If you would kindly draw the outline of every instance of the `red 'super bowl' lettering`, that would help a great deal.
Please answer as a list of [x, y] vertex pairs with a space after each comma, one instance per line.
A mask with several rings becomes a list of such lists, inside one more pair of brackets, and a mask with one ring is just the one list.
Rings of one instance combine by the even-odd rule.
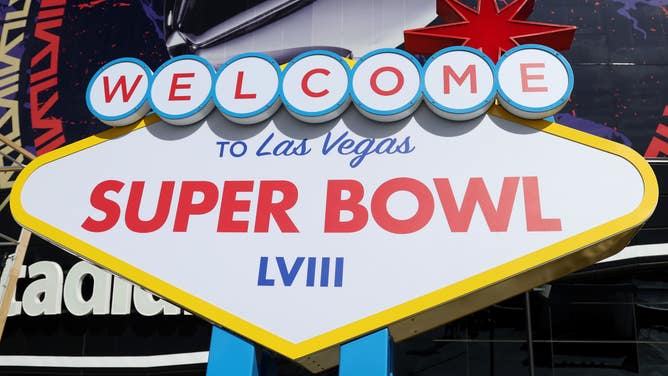
[[[349, 233], [361, 231], [368, 225], [370, 217], [381, 228], [389, 233], [406, 234], [417, 232], [433, 220], [443, 221], [443, 227], [453, 232], [468, 232], [476, 206], [480, 208], [490, 232], [507, 232], [520, 183], [522, 187], [526, 232], [561, 231], [562, 227], [560, 218], [542, 218], [538, 176], [504, 178], [499, 199], [492, 198], [483, 179], [478, 177], [470, 178], [463, 198], [457, 203], [449, 178], [435, 178], [429, 183], [406, 177], [389, 179], [374, 189], [368, 208], [361, 203], [368, 191], [359, 180], [327, 180], [324, 216], [324, 233]], [[141, 219], [139, 213], [146, 200], [144, 181], [134, 181], [128, 184], [117, 180], [106, 180], [96, 185], [90, 194], [91, 216], [96, 210], [103, 213], [102, 219], [95, 219], [89, 215], [80, 226], [90, 232], [106, 232], [123, 222], [126, 228], [137, 233], [151, 233], [169, 225], [172, 232], [187, 232], [190, 218], [194, 216], [206, 216], [212, 218], [211, 231], [226, 233], [267, 233], [272, 219], [281, 233], [299, 233], [299, 228], [288, 213], [299, 201], [299, 188], [288, 180], [260, 180], [226, 181], [221, 185], [208, 181], [162, 181], [156, 203], [147, 205], [156, 208], [150, 219]], [[398, 192], [405, 192], [413, 196], [417, 203], [416, 212], [407, 218], [398, 218], [391, 212], [391, 197]], [[129, 190], [126, 202], [121, 204], [107, 195], [119, 194], [123, 190]], [[251, 230], [251, 220], [235, 219], [235, 215], [244, 213], [255, 217]], [[239, 194], [252, 194], [257, 186], [257, 191], [252, 200], [238, 198]], [[443, 212], [435, 219], [437, 204]], [[275, 192], [281, 196], [281, 200], [273, 201]], [[349, 219], [341, 219], [344, 212], [348, 214]], [[173, 223], [166, 223], [173, 216]]]

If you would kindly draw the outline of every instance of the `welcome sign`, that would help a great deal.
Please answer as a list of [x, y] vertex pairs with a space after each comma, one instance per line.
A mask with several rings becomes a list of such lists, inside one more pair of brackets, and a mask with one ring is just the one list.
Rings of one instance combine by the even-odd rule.
[[[385, 50], [370, 54], [351, 70], [341, 60], [324, 53], [309, 53], [281, 70], [269, 60], [257, 54], [235, 58], [216, 73], [200, 60], [184, 58], [169, 62], [153, 74], [137, 60], [108, 65], [90, 82], [89, 105], [104, 120], [119, 125], [138, 120], [150, 107], [157, 113], [127, 126], [119, 127], [40, 157], [20, 174], [10, 200], [17, 222], [55, 243], [125, 277], [211, 321], [301, 363], [315, 371], [335, 365], [338, 345], [387, 326], [398, 341], [590, 264], [622, 249], [653, 211], [658, 195], [655, 177], [642, 157], [624, 146], [542, 120], [523, 120], [492, 104], [495, 98], [516, 113], [539, 118], [559, 109], [570, 93], [573, 78], [560, 56], [541, 48], [523, 47], [510, 52], [496, 66], [467, 49], [443, 51], [422, 67], [404, 54]], [[64, 199], [51, 201], [41, 190], [46, 185]], [[241, 59], [253, 59], [246, 69], [232, 68]], [[466, 54], [461, 59], [447, 60], [447, 53]]]
[[468, 47], [450, 47], [435, 53], [422, 67], [412, 55], [399, 49], [380, 49], [363, 56], [350, 72], [346, 60], [331, 52], [316, 50], [300, 54], [282, 71], [272, 57], [251, 52], [232, 58], [215, 73], [207, 61], [195, 55], [185, 55], [174, 58], [159, 67], [154, 75], [142, 61], [129, 58], [117, 59], [102, 67], [91, 80], [87, 90], [86, 99], [90, 111], [109, 126], [126, 126], [140, 119], [152, 108], [164, 121], [174, 125], [187, 125], [202, 119], [216, 106], [227, 119], [240, 124], [254, 124], [270, 118], [283, 105], [295, 118], [308, 123], [323, 123], [339, 117], [352, 101], [363, 115], [378, 122], [394, 122], [409, 116], [420, 106], [424, 95], [425, 103], [439, 116], [452, 120], [469, 120], [484, 114], [493, 104], [498, 92], [498, 100], [510, 112], [528, 119], [541, 119], [555, 113], [565, 105], [573, 89], [573, 74], [570, 65], [558, 52], [542, 45], [522, 45], [507, 52], [496, 65], [481, 51]]

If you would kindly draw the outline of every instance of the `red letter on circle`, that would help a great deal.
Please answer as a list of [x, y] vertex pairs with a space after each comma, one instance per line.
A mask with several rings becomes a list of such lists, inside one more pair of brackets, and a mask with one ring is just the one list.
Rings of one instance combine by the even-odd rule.
[[[370, 80], [370, 85], [373, 91], [378, 94], [384, 96], [390, 96], [395, 94], [403, 88], [404, 84], [404, 77], [401, 71], [394, 67], [389, 66], [385, 66], [378, 69], [371, 75]], [[377, 83], [379, 75], [385, 72], [390, 72], [394, 74], [397, 78], [397, 82], [394, 88], [388, 90], [384, 90], [379, 87]]]
[[171, 86], [168, 100], [172, 101], [181, 100], [190, 100], [192, 96], [188, 95], [176, 95], [176, 90], [183, 89], [191, 89], [191, 84], [178, 83], [178, 80], [182, 78], [194, 78], [196, 73], [176, 73], [173, 74]]
[[114, 86], [112, 90], [109, 89], [110, 85], [109, 78], [108, 76], [103, 76], [103, 81], [105, 101], [106, 103], [110, 103], [118, 90], [121, 89], [122, 93], [122, 101], [127, 104], [142, 78], [139, 74], [135, 79], [132, 85], [128, 91], [126, 81], [126, 76], [122, 75], [119, 79]]
[[237, 75], [237, 79], [235, 93], [234, 99], [254, 99], [258, 96], [257, 95], [253, 93], [242, 93], [242, 88], [244, 73], [244, 71], [239, 71]]
[[544, 75], [541, 74], [531, 75], [528, 74], [527, 70], [533, 68], [545, 68], [545, 63], [521, 63], [520, 66], [521, 75], [522, 83], [522, 92], [547, 92], [549, 88], [545, 87], [530, 87], [528, 81], [531, 80], [544, 80]]
[[[428, 224], [432, 217], [434, 209], [434, 201], [431, 193], [428, 187], [420, 181], [410, 178], [396, 178], [387, 181], [378, 187], [372, 198], [371, 205], [371, 209], [373, 217], [379, 226], [389, 232], [397, 234], [406, 234], [413, 233], [421, 229]], [[411, 217], [403, 220], [394, 218], [387, 209], [387, 202], [391, 195], [399, 191], [405, 191], [409, 192], [415, 196], [418, 202], [418, 207], [416, 213]]]
[[313, 75], [320, 74], [327, 76], [329, 76], [331, 72], [329, 70], [322, 68], [317, 68], [311, 70], [305, 74], [303, 78], [301, 83], [302, 91], [307, 95], [314, 98], [322, 97], [329, 94], [329, 90], [325, 89], [321, 91], [317, 92], [312, 91], [308, 86], [308, 81]]
[[443, 65], [444, 90], [444, 94], [450, 94], [450, 77], [452, 77], [456, 83], [460, 86], [462, 86], [467, 77], [470, 77], [470, 90], [471, 94], [477, 94], [477, 83], [476, 66], [473, 64], [469, 65], [461, 76], [457, 75], [454, 71], [451, 66], [447, 65]]

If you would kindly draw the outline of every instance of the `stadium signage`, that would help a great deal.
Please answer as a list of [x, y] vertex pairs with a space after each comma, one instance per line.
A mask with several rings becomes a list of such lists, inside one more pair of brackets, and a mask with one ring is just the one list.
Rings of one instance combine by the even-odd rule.
[[420, 105], [423, 99], [436, 114], [446, 119], [460, 121], [476, 118], [485, 113], [497, 99], [511, 114], [530, 119], [540, 119], [554, 114], [565, 105], [573, 88], [573, 74], [569, 64], [558, 52], [541, 45], [524, 45], [507, 52], [496, 66], [483, 52], [467, 47], [451, 47], [434, 54], [423, 66], [410, 54], [398, 49], [382, 49], [371, 52], [360, 59], [351, 71], [347, 62], [339, 56], [327, 51], [311, 51], [298, 56], [282, 70], [270, 56], [254, 53], [244, 54], [231, 59], [216, 72], [205, 59], [191, 55], [179, 56], [166, 62], [154, 73], [141, 61], [129, 58], [115, 60], [102, 67], [91, 80], [86, 95], [88, 107], [101, 121], [113, 126], [125, 126], [138, 121], [151, 109], [166, 122], [175, 125], [192, 124], [204, 118], [216, 107], [231, 121], [241, 124], [253, 124], [269, 119], [283, 104], [295, 118], [308, 123], [322, 123], [338, 118], [352, 101], [363, 115], [377, 122], [393, 122], [410, 116]]
[[[154, 316], [159, 314], [170, 315], [188, 314], [187, 312], [161, 299], [121, 278], [95, 266], [85, 261], [80, 261], [69, 267], [64, 268], [58, 262], [41, 260], [30, 265], [21, 266], [19, 277], [25, 287], [20, 293], [16, 292], [11, 301], [8, 316], [12, 317], [24, 314], [28, 316], [59, 315], [65, 312], [74, 316], [97, 315], [128, 315], [134, 312], [142, 316]], [[9, 276], [9, 266], [5, 265], [0, 276], [0, 281], [5, 281]]]
[[[173, 59], [153, 73], [138, 60], [117, 61], [100, 70], [91, 81], [86, 98], [93, 113], [115, 126], [142, 119], [125, 127], [117, 127], [35, 159], [18, 177], [9, 198], [13, 215], [20, 225], [207, 320], [302, 363], [314, 372], [336, 365], [338, 345], [385, 327], [398, 341], [593, 263], [621, 250], [654, 210], [658, 194], [655, 177], [646, 161], [628, 147], [546, 121], [519, 118], [546, 116], [560, 108], [573, 86], [569, 67], [556, 52], [532, 45], [513, 49], [495, 66], [476, 50], [457, 48], [440, 51], [422, 66], [399, 50], [378, 50], [359, 60], [351, 71], [344, 60], [321, 51], [300, 55], [282, 70], [265, 55], [247, 54], [232, 59], [215, 73], [204, 60], [190, 56]], [[47, 186], [59, 199], [43, 194]], [[151, 107], [156, 114], [141, 118]]]

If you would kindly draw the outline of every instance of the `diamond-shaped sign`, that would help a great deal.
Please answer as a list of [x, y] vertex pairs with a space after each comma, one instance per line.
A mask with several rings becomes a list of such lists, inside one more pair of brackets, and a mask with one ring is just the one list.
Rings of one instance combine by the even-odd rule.
[[483, 117], [459, 124], [441, 119], [424, 106], [412, 116], [397, 123], [377, 124], [350, 108], [341, 118], [319, 126], [301, 124], [281, 109], [272, 120], [256, 126], [235, 126], [216, 112], [194, 126], [174, 127], [153, 116], [134, 126], [114, 129], [42, 156], [29, 165], [18, 178], [11, 196], [12, 213], [21, 225], [71, 251], [137, 283], [203, 317], [316, 370], [335, 365], [337, 345], [386, 326], [397, 341], [557, 278], [621, 250], [652, 212], [657, 200], [657, 182], [646, 160], [627, 147], [549, 122], [519, 120], [497, 106]]

